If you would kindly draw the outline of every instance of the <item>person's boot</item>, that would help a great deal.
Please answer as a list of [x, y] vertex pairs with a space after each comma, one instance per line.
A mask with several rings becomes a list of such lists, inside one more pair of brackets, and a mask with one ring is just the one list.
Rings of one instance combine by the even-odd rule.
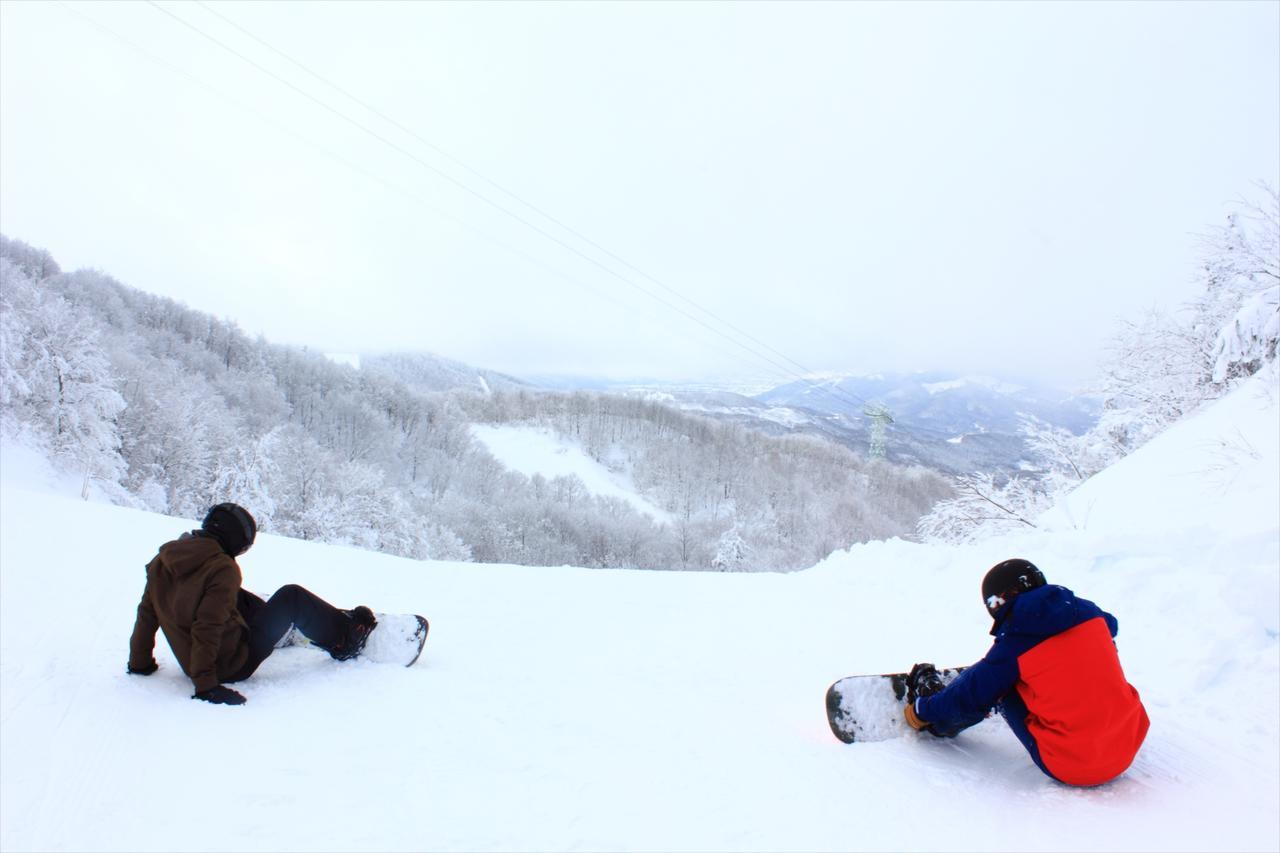
[[335, 660], [347, 660], [358, 656], [364, 647], [369, 635], [376, 626], [377, 622], [371, 609], [365, 606], [359, 606], [353, 609], [341, 611], [349, 620], [344, 637], [328, 651]]

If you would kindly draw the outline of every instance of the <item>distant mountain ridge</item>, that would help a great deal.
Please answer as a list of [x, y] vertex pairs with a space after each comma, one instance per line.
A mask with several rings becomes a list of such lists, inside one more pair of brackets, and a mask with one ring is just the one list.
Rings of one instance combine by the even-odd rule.
[[427, 352], [395, 352], [379, 354], [362, 354], [359, 359], [360, 369], [397, 380], [420, 392], [440, 392], [465, 389], [477, 390], [487, 394], [492, 391], [531, 390], [537, 386], [506, 374], [477, 367]]
[[551, 379], [559, 387], [639, 396], [776, 435], [796, 432], [818, 435], [862, 453], [869, 452], [871, 423], [862, 411], [867, 402], [886, 404], [894, 420], [886, 437], [887, 459], [902, 464], [918, 464], [947, 474], [1024, 470], [1027, 460], [1026, 445], [1018, 430], [1027, 415], [1078, 434], [1095, 423], [1099, 408], [1095, 401], [1063, 391], [1005, 378], [940, 371], [912, 373], [825, 374], [759, 391], [760, 381], [694, 382], [579, 380], [566, 376]]
[[677, 381], [550, 375], [518, 378], [426, 352], [399, 352], [359, 356], [359, 369], [397, 380], [420, 392], [578, 390], [636, 397], [669, 404], [689, 412], [729, 421], [772, 435], [799, 433], [817, 435], [864, 454], [870, 447], [870, 421], [862, 410], [867, 403], [886, 404], [894, 420], [885, 439], [888, 460], [905, 465], [920, 465], [947, 474], [999, 471], [1011, 473], [1026, 469], [1029, 457], [1019, 428], [1028, 417], [1080, 434], [1095, 422], [1100, 408], [1094, 400], [1058, 389], [1006, 377], [938, 371], [866, 374], [830, 373], [771, 387], [760, 379]]
[[806, 408], [826, 413], [862, 419], [862, 402], [884, 403], [890, 410], [896, 424], [945, 434], [951, 437], [987, 433], [1016, 434], [1027, 415], [1079, 435], [1096, 421], [1100, 407], [1091, 399], [1060, 390], [992, 376], [933, 372], [829, 376], [809, 382], [791, 382], [756, 396], [759, 400], [772, 404]]

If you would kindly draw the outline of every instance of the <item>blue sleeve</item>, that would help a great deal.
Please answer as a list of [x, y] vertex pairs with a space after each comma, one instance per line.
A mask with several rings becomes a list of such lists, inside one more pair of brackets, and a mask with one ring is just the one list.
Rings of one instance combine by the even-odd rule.
[[996, 642], [983, 659], [966, 669], [940, 693], [917, 700], [915, 710], [921, 720], [939, 724], [940, 728], [971, 724], [975, 717], [983, 716], [992, 709], [1003, 695], [1013, 688], [1018, 678], [1018, 667], [1016, 658], [1007, 644]]

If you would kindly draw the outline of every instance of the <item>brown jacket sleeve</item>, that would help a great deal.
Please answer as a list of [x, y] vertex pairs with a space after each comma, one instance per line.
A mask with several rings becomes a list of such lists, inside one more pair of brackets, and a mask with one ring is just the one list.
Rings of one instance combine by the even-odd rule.
[[191, 633], [192, 641], [190, 668], [190, 675], [197, 694], [218, 686], [217, 663], [220, 643], [224, 627], [236, 611], [237, 592], [240, 587], [239, 571], [234, 562], [228, 559], [210, 578], [199, 603]]
[[155, 662], [153, 656], [156, 632], [159, 626], [159, 622], [149, 599], [150, 585], [149, 579], [137, 608], [135, 623], [130, 642], [129, 668], [141, 671], [149, 669]]

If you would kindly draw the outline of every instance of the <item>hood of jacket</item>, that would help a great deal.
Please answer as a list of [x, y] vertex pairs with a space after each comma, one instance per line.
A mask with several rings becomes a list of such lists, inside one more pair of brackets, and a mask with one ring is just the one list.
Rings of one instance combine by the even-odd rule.
[[1055, 635], [1099, 614], [1096, 605], [1078, 598], [1069, 588], [1056, 585], [1046, 585], [1020, 593], [999, 610], [990, 633], [994, 636], [1019, 635], [1033, 637], [1046, 637]]
[[200, 531], [194, 531], [183, 535], [178, 539], [167, 543], [159, 549], [158, 556], [162, 568], [174, 578], [185, 578], [199, 571], [211, 560], [220, 555], [225, 556], [225, 552], [218, 541]]

